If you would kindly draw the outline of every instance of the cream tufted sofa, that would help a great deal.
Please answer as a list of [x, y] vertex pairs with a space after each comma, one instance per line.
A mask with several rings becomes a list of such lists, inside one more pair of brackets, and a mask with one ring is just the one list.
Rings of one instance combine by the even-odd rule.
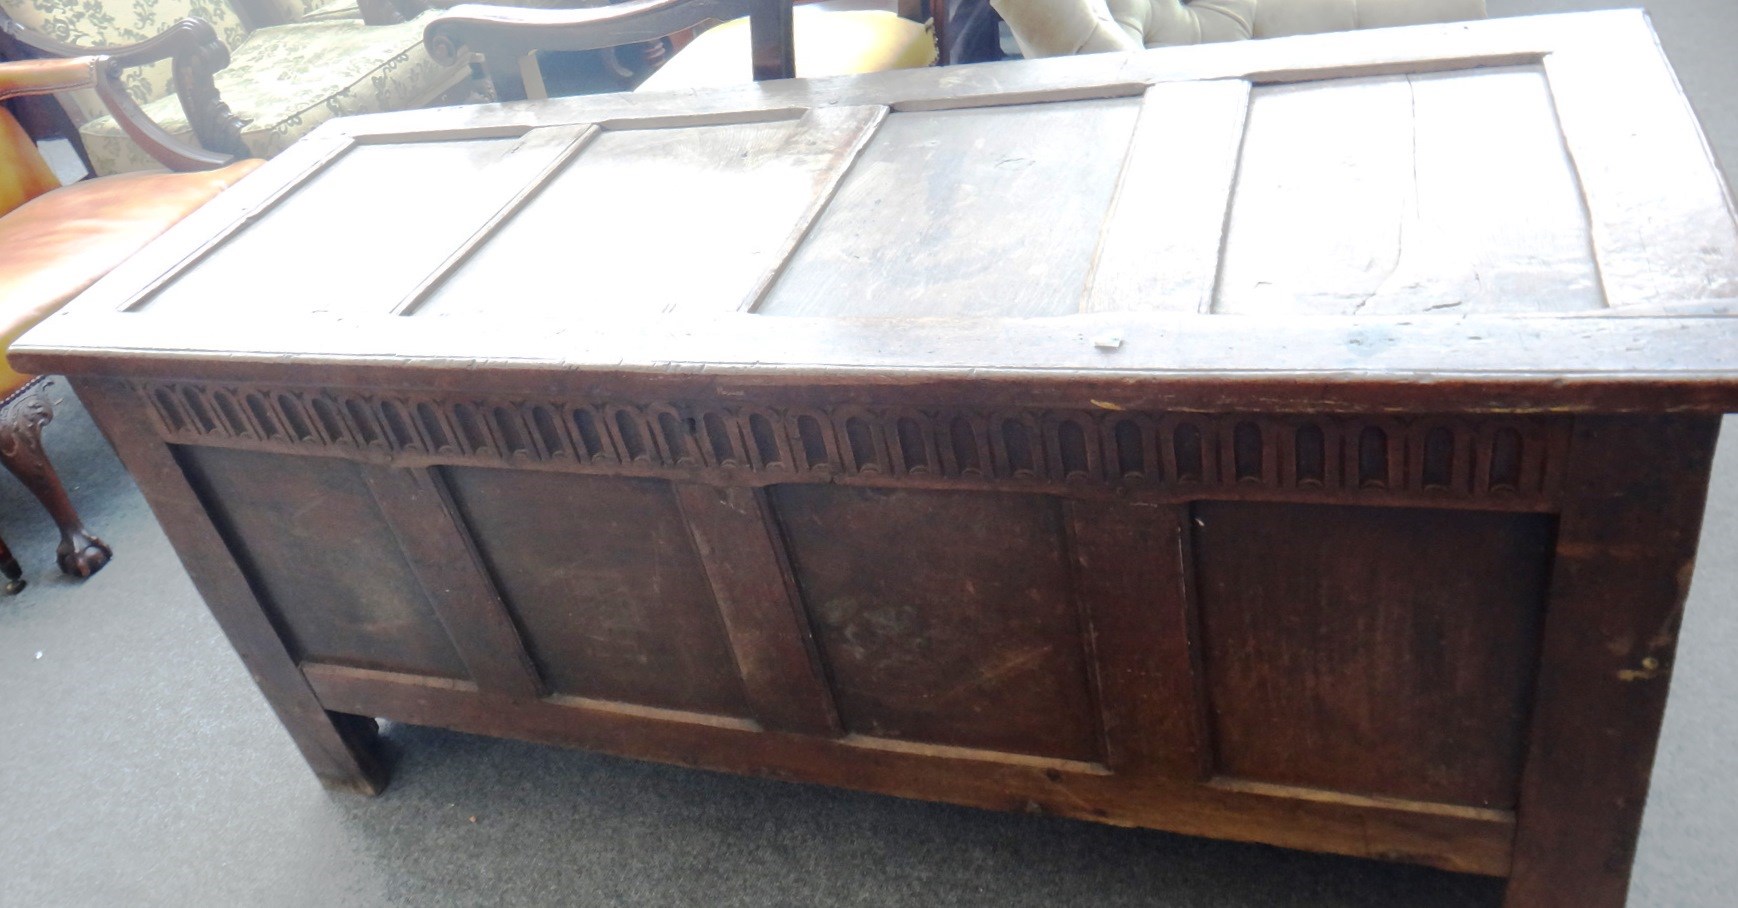
[[1134, 50], [1144, 47], [1200, 43], [1483, 18], [1486, 0], [991, 0], [1028, 57]]

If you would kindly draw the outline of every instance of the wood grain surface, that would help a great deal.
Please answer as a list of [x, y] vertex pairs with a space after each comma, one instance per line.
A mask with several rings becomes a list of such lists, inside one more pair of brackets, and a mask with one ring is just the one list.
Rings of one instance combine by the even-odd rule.
[[[728, 88], [406, 112], [332, 121], [196, 213], [12, 347], [19, 368], [66, 372], [137, 479], [220, 624], [315, 772], [328, 785], [375, 793], [385, 784], [371, 716], [884, 793], [1507, 875], [1511, 908], [1623, 904], [1720, 413], [1738, 408], [1738, 224], [1688, 107], [1640, 13], [1612, 13], [1483, 22]], [[282, 250], [313, 233], [338, 239], [316, 268]]]

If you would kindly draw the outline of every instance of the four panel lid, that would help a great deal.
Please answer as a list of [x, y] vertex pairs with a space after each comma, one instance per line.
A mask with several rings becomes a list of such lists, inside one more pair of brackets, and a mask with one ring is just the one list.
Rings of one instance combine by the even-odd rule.
[[1738, 404], [1738, 231], [1728, 193], [1644, 17], [1603, 12], [757, 85], [702, 94], [624, 95], [388, 114], [333, 121], [190, 218], [14, 346], [15, 363], [39, 371], [180, 374], [300, 368], [300, 380], [389, 369], [586, 372], [738, 382], [842, 380], [845, 375], [975, 382], [1044, 379], [1161, 396], [1256, 393], [1271, 404], [1421, 406], [1421, 397], [1511, 407], [1721, 410]]

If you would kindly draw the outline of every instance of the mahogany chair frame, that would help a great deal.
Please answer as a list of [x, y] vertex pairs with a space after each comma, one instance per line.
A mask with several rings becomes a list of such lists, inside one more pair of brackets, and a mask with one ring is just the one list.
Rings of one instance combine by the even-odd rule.
[[451, 65], [468, 53], [480, 54], [499, 101], [527, 99], [525, 63], [533, 52], [597, 50], [654, 40], [692, 28], [710, 20], [727, 20], [746, 15], [750, 18], [753, 71], [756, 81], [795, 77], [792, 7], [789, 0], [630, 0], [624, 3], [595, 9], [548, 10], [468, 5], [455, 6], [427, 26], [424, 43], [437, 61]]
[[[452, 7], [426, 27], [424, 43], [437, 61], [451, 65], [468, 53], [480, 54], [499, 101], [523, 100], [537, 93], [527, 91], [527, 75], [536, 71], [528, 63], [535, 52], [586, 51], [654, 41], [695, 28], [707, 22], [749, 17], [753, 78], [758, 81], [792, 78], [796, 76], [793, 7], [791, 0], [631, 0], [602, 8], [548, 10], [466, 4]], [[931, 4], [925, 0], [899, 0], [899, 16], [920, 21], [933, 9], [938, 42], [945, 30], [943, 4]]]
[[[231, 162], [232, 156], [183, 145], [143, 114], [120, 83], [119, 74], [127, 66], [157, 60], [186, 49], [185, 67], [177, 66], [177, 77], [198, 78], [201, 61], [227, 63], [227, 52], [220, 42], [202, 42], [212, 27], [202, 21], [189, 19], [153, 41], [134, 46], [133, 55], [124, 59], [96, 55], [0, 65], [29, 68], [27, 74], [0, 81], [0, 102], [76, 89], [93, 89], [126, 133], [167, 168], [183, 171], [211, 169]], [[19, 478], [48, 511], [62, 534], [56, 560], [64, 574], [86, 578], [102, 568], [113, 554], [108, 546], [84, 527], [42, 446], [41, 430], [54, 418], [52, 403], [44, 393], [48, 377], [39, 375], [0, 400], [0, 464]], [[24, 588], [22, 568], [4, 542], [0, 540], [0, 588], [9, 595]], [[17, 35], [15, 23], [2, 22], [0, 28]]]
[[[233, 114], [214, 83], [214, 74], [229, 65], [231, 51], [208, 21], [191, 17], [178, 21], [156, 36], [129, 45], [89, 47], [70, 44], [27, 28], [0, 12], [0, 61], [104, 56], [116, 70], [171, 60], [172, 82], [199, 148], [194, 150], [177, 141], [154, 141], [154, 148], [134, 137], [154, 157], [158, 150], [174, 148], [176, 155], [193, 153], [198, 167], [216, 166], [231, 160], [254, 156], [240, 136], [246, 121]], [[58, 135], [72, 140], [88, 170], [91, 164], [77, 136], [78, 126], [54, 101], [27, 97], [18, 103], [19, 118], [34, 136]], [[431, 8], [422, 0], [357, 0], [363, 22], [370, 25], [402, 23]], [[249, 29], [288, 24], [282, 10], [265, 0], [231, 0], [236, 13]], [[168, 139], [168, 134], [151, 122], [123, 90], [117, 98], [104, 101], [130, 136], [129, 120]], [[187, 169], [164, 161], [174, 169]]]
[[[94, 48], [80, 47], [37, 33], [0, 14], [0, 35], [24, 57], [69, 59], [100, 56], [109, 75], [94, 81], [97, 92], [128, 136], [171, 169], [184, 170], [214, 167], [251, 154], [241, 141], [242, 120], [233, 115], [216, 88], [213, 75], [230, 63], [230, 53], [209, 22], [194, 18], [182, 19], [162, 33], [144, 41], [126, 46]], [[173, 84], [200, 148], [191, 148], [171, 136], [143, 113], [115, 77], [121, 70], [166, 60], [171, 60]], [[44, 117], [39, 113], [31, 118], [40, 122]]]

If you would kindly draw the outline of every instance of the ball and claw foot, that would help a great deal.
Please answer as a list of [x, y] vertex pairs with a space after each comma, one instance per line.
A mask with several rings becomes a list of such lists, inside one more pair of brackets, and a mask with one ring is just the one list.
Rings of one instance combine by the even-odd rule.
[[61, 540], [57, 553], [57, 562], [63, 573], [76, 578], [88, 578], [106, 565], [112, 556], [110, 547], [85, 529], [42, 446], [42, 430], [53, 418], [52, 405], [42, 390], [46, 382], [40, 378], [31, 381], [0, 403], [0, 464], [15, 475], [44, 506], [61, 532]]
[[22, 576], [22, 570], [16, 559], [4, 550], [4, 542], [0, 542], [0, 575], [4, 575], [5, 581], [3, 589], [5, 595], [15, 595], [26, 587], [27, 583]]
[[69, 576], [81, 579], [88, 578], [104, 567], [112, 557], [112, 551], [106, 543], [81, 528], [64, 535], [57, 552], [57, 562], [61, 571]]

